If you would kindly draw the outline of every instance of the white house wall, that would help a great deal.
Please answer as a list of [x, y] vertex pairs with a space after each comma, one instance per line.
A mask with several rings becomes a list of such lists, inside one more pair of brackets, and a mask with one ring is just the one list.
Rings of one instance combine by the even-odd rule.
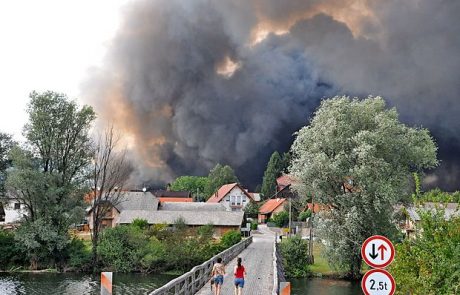
[[19, 222], [22, 217], [26, 214], [25, 206], [24, 204], [20, 204], [20, 209], [14, 209], [14, 206], [15, 202], [11, 202], [3, 205], [5, 213], [5, 221], [0, 222], [0, 224], [6, 224]]
[[[243, 191], [237, 186], [236, 186], [222, 199], [220, 203], [222, 203], [225, 207], [227, 211], [240, 211], [251, 201]], [[241, 206], [241, 208], [232, 208], [232, 203], [236, 206]]]

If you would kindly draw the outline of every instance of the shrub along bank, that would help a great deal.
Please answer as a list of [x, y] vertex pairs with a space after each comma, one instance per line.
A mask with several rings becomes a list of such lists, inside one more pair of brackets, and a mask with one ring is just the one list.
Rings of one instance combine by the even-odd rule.
[[[162, 272], [166, 271], [181, 272], [186, 272], [196, 265], [200, 264], [229, 247], [241, 241], [241, 234], [236, 231], [230, 231], [224, 234], [219, 241], [213, 239], [213, 225], [207, 225], [196, 228], [188, 228], [179, 222], [172, 228], [162, 225], [155, 225], [150, 227], [140, 220], [130, 225], [118, 226], [114, 228], [109, 228], [104, 231], [97, 250], [100, 257], [98, 264], [100, 270], [120, 272]], [[13, 232], [0, 231], [0, 270], [8, 270], [29, 267], [24, 248], [15, 240]], [[91, 271], [91, 245], [79, 239], [73, 239], [64, 252], [65, 270], [70, 271]], [[38, 258], [38, 269], [54, 268], [53, 260], [45, 255]]]

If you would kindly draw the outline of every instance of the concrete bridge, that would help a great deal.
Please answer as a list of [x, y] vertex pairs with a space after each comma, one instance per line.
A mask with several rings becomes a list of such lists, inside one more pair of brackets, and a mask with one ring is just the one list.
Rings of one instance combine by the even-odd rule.
[[210, 274], [213, 265], [217, 257], [221, 257], [226, 265], [226, 273], [221, 295], [233, 294], [233, 269], [236, 264], [236, 258], [241, 257], [247, 273], [243, 293], [246, 295], [263, 295], [290, 294], [283, 292], [279, 292], [279, 278], [284, 276], [280, 275], [280, 262], [275, 250], [275, 234], [268, 229], [265, 225], [260, 225], [258, 232], [254, 234], [249, 238], [217, 255], [208, 261], [200, 265], [195, 267], [189, 272], [171, 281], [162, 287], [150, 293], [150, 295], [195, 295], [211, 295]]

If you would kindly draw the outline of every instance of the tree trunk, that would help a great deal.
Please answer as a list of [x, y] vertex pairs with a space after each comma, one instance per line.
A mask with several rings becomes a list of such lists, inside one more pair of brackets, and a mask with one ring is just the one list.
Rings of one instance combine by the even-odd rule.
[[96, 272], [97, 268], [98, 268], [99, 260], [97, 249], [99, 238], [99, 230], [97, 224], [96, 225], [97, 222], [96, 221], [93, 225], [93, 232], [91, 237], [92, 239], [92, 271], [95, 272]]
[[361, 279], [362, 275], [361, 274], [362, 258], [359, 250], [355, 250], [355, 252], [357, 251], [358, 255], [353, 255], [353, 257], [350, 266], [348, 277], [353, 280], [357, 280]]

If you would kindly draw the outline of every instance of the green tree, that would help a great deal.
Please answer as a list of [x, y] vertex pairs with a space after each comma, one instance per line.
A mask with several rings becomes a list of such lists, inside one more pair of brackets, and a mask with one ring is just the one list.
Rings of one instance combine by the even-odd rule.
[[271, 156], [266, 169], [264, 173], [262, 186], [261, 191], [262, 195], [267, 199], [274, 195], [276, 191], [276, 179], [282, 174], [283, 168], [283, 162], [279, 153], [276, 150]]
[[437, 148], [427, 129], [408, 127], [399, 122], [396, 109], [386, 109], [384, 100], [378, 96], [362, 100], [345, 97], [336, 97], [322, 102], [310, 123], [299, 131], [292, 147], [291, 173], [302, 182], [297, 188], [301, 192], [315, 192], [315, 202], [326, 204], [331, 208], [320, 217], [319, 231], [323, 239], [328, 240], [327, 255], [330, 263], [338, 268], [346, 271], [351, 279], [360, 277], [362, 261], [360, 250], [362, 242], [371, 235], [380, 234], [396, 239], [398, 231], [392, 221], [393, 207], [400, 196], [408, 190], [411, 173], [437, 166], [436, 154]]
[[202, 196], [200, 195], [205, 193], [205, 191], [208, 184], [208, 177], [192, 176], [181, 176], [177, 178], [170, 184], [170, 189], [174, 191], [186, 191], [190, 192], [196, 197]]
[[238, 182], [238, 180], [233, 170], [230, 166], [226, 165], [217, 164], [214, 168], [210, 170], [208, 177], [208, 181], [205, 192], [207, 199], [213, 194], [223, 185], [231, 183]]
[[243, 209], [246, 214], [247, 217], [256, 218], [258, 217], [259, 210], [261, 205], [255, 202], [248, 202], [250, 203], [246, 205], [244, 209]]
[[[65, 256], [65, 248], [71, 241], [68, 231], [70, 225], [80, 221], [84, 215], [82, 204], [88, 174], [86, 169], [90, 162], [92, 154], [91, 141], [88, 133], [92, 123], [95, 118], [95, 114], [91, 107], [85, 106], [79, 108], [76, 102], [70, 100], [63, 94], [48, 91], [43, 93], [32, 92], [27, 110], [29, 117], [28, 123], [25, 125], [24, 132], [27, 142], [24, 149], [16, 148], [11, 153], [14, 168], [8, 173], [6, 185], [10, 196], [26, 206], [27, 214], [21, 230], [17, 231], [16, 238], [24, 244], [30, 251], [32, 257], [40, 258], [39, 253], [46, 252], [51, 257], [57, 268], [62, 269]], [[31, 259], [32, 268], [37, 265], [35, 260]]]
[[280, 227], [284, 227], [288, 225], [289, 223], [289, 213], [286, 211], [282, 211], [278, 213], [273, 215], [271, 218], [271, 220], [276, 226]]
[[456, 217], [450, 220], [444, 220], [444, 212], [440, 211], [435, 214], [429, 213], [421, 213], [421, 229], [416, 239], [412, 240], [407, 240], [402, 243], [395, 246], [396, 250], [395, 260], [389, 268], [396, 281], [398, 294], [460, 294], [460, 218]]
[[4, 133], [0, 132], [0, 198], [4, 197], [4, 195], [5, 191], [4, 186], [6, 178], [6, 172], [9, 167], [11, 167], [11, 160], [9, 156], [10, 150], [14, 147], [15, 143], [12, 139], [11, 135]]

